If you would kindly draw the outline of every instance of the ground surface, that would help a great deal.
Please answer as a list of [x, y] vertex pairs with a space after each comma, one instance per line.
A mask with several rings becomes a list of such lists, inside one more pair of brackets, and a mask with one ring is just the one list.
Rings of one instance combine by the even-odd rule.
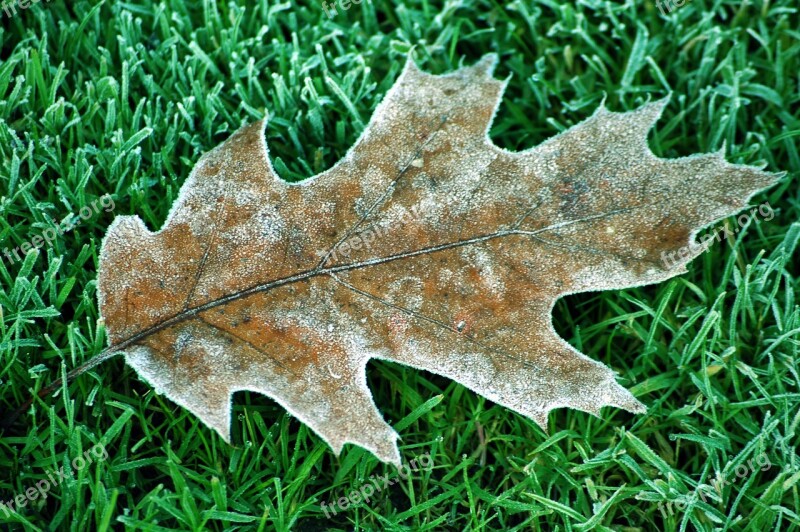
[[[52, 228], [81, 222], [23, 261], [0, 259], [0, 409], [14, 408], [62, 373], [101, 351], [106, 341], [98, 321], [95, 284], [99, 243], [114, 215], [137, 214], [158, 229], [195, 160], [241, 125], [271, 113], [268, 139], [276, 168], [285, 179], [300, 180], [332, 165], [352, 145], [411, 50], [422, 69], [441, 74], [491, 51], [499, 54], [498, 77], [513, 76], [491, 133], [497, 145], [516, 150], [531, 147], [592, 114], [605, 95], [611, 110], [625, 110], [672, 92], [672, 101], [651, 135], [651, 147], [659, 156], [672, 157], [726, 148], [729, 160], [789, 172], [781, 183], [752, 201], [755, 206], [768, 202], [772, 212], [740, 228], [735, 217], [726, 222], [736, 233], [691, 264], [690, 273], [657, 286], [576, 296], [558, 302], [554, 318], [558, 330], [579, 349], [619, 371], [621, 380], [650, 410], [641, 416], [605, 408], [602, 419], [570, 410], [551, 414], [549, 436], [531, 422], [445, 379], [387, 363], [369, 364], [369, 382], [384, 416], [400, 432], [405, 461], [429, 452], [432, 464], [403, 479], [363, 450], [348, 445], [338, 459], [317, 436], [263, 395], [240, 393], [235, 398], [232, 448], [184, 410], [155, 394], [117, 357], [35, 405], [0, 440], [0, 501], [10, 501], [64, 465], [64, 480], [10, 516], [0, 506], [0, 527], [40, 529], [318, 529], [800, 530], [799, 456], [800, 392], [797, 226], [800, 170], [800, 17], [796, 1], [748, 2], [695, 0], [664, 14], [651, 2], [585, 0], [573, 6], [550, 1], [365, 1], [329, 17], [321, 3], [175, 2], [41, 2], [0, 17], [0, 248], [15, 248]], [[328, 517], [321, 507], [362, 488], [372, 474], [394, 481], [366, 502]], [[79, 214], [108, 193], [114, 200], [82, 220]], [[71, 467], [78, 455], [95, 458], [82, 468]]]

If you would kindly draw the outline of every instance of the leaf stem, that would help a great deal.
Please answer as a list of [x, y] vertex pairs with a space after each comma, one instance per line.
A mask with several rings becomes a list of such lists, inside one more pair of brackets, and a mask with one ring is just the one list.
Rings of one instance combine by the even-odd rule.
[[[40, 398], [44, 398], [55, 392], [59, 388], [65, 384], [65, 377], [60, 377], [40, 390], [36, 395], [32, 396], [20, 406], [7, 415], [0, 416], [0, 431], [3, 431], [11, 427], [14, 422], [32, 405], [36, 397]], [[66, 384], [74, 379], [91, 370], [111, 358], [121, 353], [121, 345], [115, 345], [107, 348], [81, 365], [68, 372], [66, 376]]]

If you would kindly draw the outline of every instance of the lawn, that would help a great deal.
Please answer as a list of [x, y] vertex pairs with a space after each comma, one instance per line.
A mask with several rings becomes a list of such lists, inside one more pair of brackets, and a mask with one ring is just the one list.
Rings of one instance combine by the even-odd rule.
[[[584, 0], [570, 4], [547, 0], [364, 0], [360, 3], [232, 1], [5, 1], [0, 11], [0, 248], [0, 324], [0, 409], [5, 417], [34, 394], [103, 350], [107, 340], [98, 311], [96, 278], [100, 243], [115, 215], [137, 214], [153, 230], [160, 227], [196, 160], [244, 124], [270, 114], [267, 138], [274, 167], [285, 180], [300, 181], [332, 166], [353, 144], [410, 54], [423, 70], [443, 74], [493, 51], [500, 56], [496, 76], [511, 79], [490, 134], [496, 145], [515, 151], [532, 147], [590, 116], [603, 100], [616, 112], [671, 94], [671, 101], [650, 135], [650, 147], [661, 158], [725, 149], [728, 160], [787, 173], [777, 185], [753, 198], [752, 206], [770, 206], [741, 228], [735, 216], [723, 222], [735, 232], [693, 262], [686, 274], [649, 287], [570, 296], [559, 301], [554, 312], [555, 328], [575, 347], [619, 372], [619, 379], [649, 410], [641, 415], [605, 407], [601, 417], [563, 408], [549, 415], [549, 431], [443, 377], [376, 360], [368, 366], [368, 383], [386, 420], [400, 433], [403, 460], [418, 467], [403, 476], [362, 449], [349, 444], [337, 458], [323, 440], [265, 395], [235, 394], [231, 446], [184, 409], [159, 395], [117, 356], [33, 403], [0, 437], [0, 502], [19, 501], [11, 512], [0, 505], [0, 528], [12, 530], [758, 530], [800, 530], [800, 309], [795, 293], [800, 287], [800, 186], [800, 7], [795, 0], [666, 2]], [[369, 502], [338, 504], [371, 483], [375, 488]], [[47, 493], [34, 489], [46, 479], [55, 480]]]

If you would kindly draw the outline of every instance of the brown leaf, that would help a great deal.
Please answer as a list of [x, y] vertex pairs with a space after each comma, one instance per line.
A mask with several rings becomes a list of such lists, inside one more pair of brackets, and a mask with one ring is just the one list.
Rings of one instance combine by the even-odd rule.
[[[337, 454], [347, 441], [365, 447], [382, 460], [400, 464], [396, 432], [383, 420], [366, 385], [365, 366], [370, 358], [389, 360], [443, 375], [545, 426], [549, 410], [568, 406], [595, 414], [606, 404], [641, 413], [645, 407], [616, 382], [613, 370], [582, 355], [554, 332], [550, 314], [557, 298], [581, 291], [619, 289], [659, 282], [686, 271], [685, 264], [703, 250], [693, 242], [699, 229], [742, 208], [753, 194], [775, 182], [776, 176], [751, 167], [726, 163], [722, 152], [667, 160], [656, 158], [647, 146], [647, 134], [666, 104], [662, 99], [629, 113], [612, 113], [601, 106], [590, 119], [530, 150], [512, 153], [494, 146], [486, 135], [506, 84], [493, 78], [494, 55], [442, 77], [422, 73], [410, 60], [356, 144], [334, 168], [297, 185], [279, 180], [269, 161], [264, 135], [266, 119], [245, 127], [200, 159], [181, 191], [162, 230], [152, 234], [136, 216], [119, 216], [109, 229], [101, 251], [98, 297], [112, 346], [123, 347], [129, 364], [160, 393], [194, 413], [229, 442], [231, 393], [249, 389], [272, 397], [326, 440]], [[663, 259], [674, 253], [675, 265]]]

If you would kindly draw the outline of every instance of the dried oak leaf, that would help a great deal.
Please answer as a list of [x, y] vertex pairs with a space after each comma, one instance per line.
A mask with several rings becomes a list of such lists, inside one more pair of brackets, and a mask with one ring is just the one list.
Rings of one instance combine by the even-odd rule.
[[[721, 152], [667, 160], [657, 158], [648, 148], [646, 136], [667, 102], [652, 102], [632, 112], [614, 113], [601, 106], [589, 119], [534, 148], [516, 154], [494, 146], [487, 134], [506, 84], [491, 77], [496, 58], [488, 55], [475, 65], [440, 77], [421, 72], [410, 59], [353, 148], [331, 169], [297, 185], [282, 181], [271, 166], [264, 134], [266, 119], [244, 127], [198, 161], [160, 231], [152, 233], [137, 216], [117, 216], [102, 245], [98, 297], [112, 347], [118, 346], [141, 377], [230, 441], [231, 395], [238, 390], [256, 391], [271, 397], [318, 433], [338, 453], [347, 441], [365, 448], [384, 461], [400, 464], [396, 432], [383, 420], [366, 385], [365, 366], [370, 358], [389, 360], [442, 375], [545, 426], [549, 410], [567, 406], [595, 414], [606, 404], [641, 413], [645, 407], [616, 382], [613, 370], [584, 356], [556, 334], [550, 319], [555, 300], [581, 291], [619, 289], [659, 282], [686, 271], [685, 264], [703, 250], [694, 244], [699, 229], [742, 208], [753, 194], [773, 183], [778, 176], [747, 166], [728, 164]], [[674, 265], [662, 260], [673, 254]]]

